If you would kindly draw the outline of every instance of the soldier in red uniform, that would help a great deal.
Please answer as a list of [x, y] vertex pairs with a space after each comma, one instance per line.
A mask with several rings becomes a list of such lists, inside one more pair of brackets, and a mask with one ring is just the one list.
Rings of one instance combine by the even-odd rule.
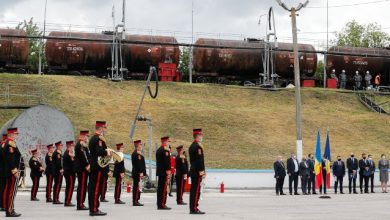
[[56, 152], [55, 150], [52, 157], [53, 161], [53, 176], [54, 180], [53, 193], [53, 204], [63, 204], [63, 203], [59, 201], [59, 196], [62, 184], [63, 179], [63, 175], [64, 169], [63, 171], [62, 156], [62, 148], [63, 146], [61, 141], [55, 143], [56, 148]]
[[46, 202], [49, 203], [53, 202], [52, 198], [51, 197], [51, 193], [53, 185], [53, 157], [52, 157], [54, 150], [54, 148], [52, 144], [48, 145], [47, 146], [48, 151], [45, 157], [45, 161], [46, 167], [45, 171], [46, 179]]
[[170, 160], [171, 168], [171, 172], [170, 189], [169, 196], [172, 197], [173, 197], [172, 192], [173, 184], [175, 175], [176, 165], [176, 157], [172, 154], [172, 150], [171, 147], [169, 147], [171, 152]]
[[205, 212], [200, 211], [198, 208], [198, 203], [200, 196], [200, 186], [202, 181], [206, 175], [205, 171], [204, 158], [204, 150], [201, 144], [203, 137], [202, 129], [193, 129], [193, 133], [194, 141], [191, 145], [189, 149], [189, 154], [191, 167], [190, 169], [191, 183], [190, 200], [190, 204], [189, 206], [190, 210], [190, 214], [205, 214]]
[[176, 196], [177, 194], [176, 199], [178, 205], [186, 205], [188, 204], [183, 202], [184, 184], [187, 179], [188, 169], [188, 162], [186, 157], [184, 153], [184, 149], [182, 144], [176, 148], [177, 149], [176, 164]]
[[0, 143], [0, 211], [5, 211], [5, 206], [3, 201], [3, 197], [5, 184], [5, 172], [3, 166], [3, 165], [2, 150], [4, 146], [7, 139], [7, 134], [3, 134], [2, 136], [2, 140]]
[[[120, 161], [122, 162], [116, 162], [114, 166], [114, 171], [113, 175], [115, 178], [116, 179], [114, 196], [115, 202], [115, 204], [126, 204], [120, 198], [121, 194], [122, 182], [124, 178], [125, 172], [126, 171], [125, 168], [124, 161]], [[123, 143], [121, 143], [116, 145], [117, 149], [119, 152], [123, 152], [124, 148], [124, 147]]]
[[157, 166], [156, 170], [156, 174], [158, 177], [157, 199], [157, 206], [158, 210], [170, 210], [171, 208], [167, 206], [166, 207], [168, 181], [171, 177], [170, 153], [170, 150], [168, 146], [169, 141], [169, 137], [167, 136], [161, 138], [161, 144], [160, 148], [156, 151], [156, 162]]
[[5, 187], [3, 196], [6, 195], [4, 200], [5, 204], [6, 217], [18, 217], [22, 215], [15, 212], [14, 207], [14, 200], [16, 195], [17, 189], [17, 185], [19, 178], [20, 172], [21, 154], [16, 144], [15, 140], [19, 134], [17, 128], [9, 128], [7, 131], [7, 139], [2, 150], [3, 164], [4, 165]]
[[85, 130], [80, 132], [79, 140], [76, 144], [75, 149], [75, 158], [74, 165], [75, 171], [77, 174], [78, 181], [77, 194], [77, 210], [89, 210], [89, 208], [84, 205], [85, 200], [87, 191], [88, 178], [90, 170], [89, 157], [88, 141], [89, 131]]
[[42, 165], [38, 159], [38, 150], [36, 149], [32, 150], [31, 149], [32, 156], [29, 161], [29, 165], [31, 170], [30, 175], [31, 178], [33, 183], [31, 190], [31, 201], [38, 201], [40, 200], [36, 197], [38, 191], [40, 179], [42, 176], [43, 171], [44, 173], [44, 169]]
[[140, 180], [146, 175], [146, 169], [144, 156], [142, 154], [142, 144], [141, 140], [135, 140], [134, 143], [135, 149], [133, 153], [132, 154], [132, 168], [133, 188], [133, 206], [144, 206], [139, 201], [141, 193], [141, 189], [143, 187], [138, 184], [140, 184]]
[[64, 206], [69, 207], [74, 207], [75, 205], [71, 202], [74, 189], [75, 181], [76, 175], [75, 177], [74, 164], [75, 157], [74, 148], [74, 141], [67, 141], [66, 144], [66, 149], [63, 156], [63, 165], [65, 181], [66, 182], [65, 195]]
[[88, 187], [88, 196], [89, 204], [90, 216], [102, 216], [108, 214], [100, 211], [99, 208], [100, 205], [99, 198], [101, 194], [102, 185], [104, 180], [103, 178], [104, 172], [106, 172], [105, 168], [100, 167], [98, 163], [98, 157], [111, 156], [111, 150], [107, 149], [106, 140], [104, 134], [107, 128], [105, 121], [97, 121], [95, 127], [96, 127], [96, 131], [89, 141], [90, 159], [91, 170], [90, 175], [90, 179]]

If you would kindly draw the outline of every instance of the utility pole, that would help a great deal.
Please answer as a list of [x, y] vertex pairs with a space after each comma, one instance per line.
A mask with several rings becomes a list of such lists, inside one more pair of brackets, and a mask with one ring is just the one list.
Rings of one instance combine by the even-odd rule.
[[325, 52], [326, 51], [324, 55], [324, 81], [323, 85], [324, 83], [324, 88], [326, 88], [327, 84], [327, 74], [326, 70], [327, 62], [327, 58], [328, 42], [328, 14], [329, 10], [328, 9], [329, 9], [328, 0], [327, 0], [327, 26], [326, 24], [327, 28], [327, 33], [326, 44], [326, 48]]
[[281, 0], [276, 0], [280, 6], [291, 13], [292, 31], [293, 38], [294, 58], [294, 67], [295, 85], [295, 89], [296, 111], [296, 143], [297, 157], [299, 161], [301, 161], [303, 152], [302, 135], [302, 130], [301, 109], [301, 96], [300, 81], [299, 58], [298, 48], [297, 33], [296, 16], [298, 15], [295, 13], [304, 7], [306, 7], [309, 2], [308, 0], [304, 3], [300, 3], [297, 7], [288, 8]]
[[193, 53], [194, 35], [194, 0], [192, 0], [192, 4], [191, 21], [191, 44], [189, 58], [189, 83], [192, 84], [193, 66]]
[[45, 36], [46, 23], [47, 1], [48, 0], [45, 0], [44, 15], [44, 23], [43, 34], [40, 42], [39, 49], [39, 54], [38, 52], [39, 57], [38, 70], [38, 74], [41, 75], [42, 73], [42, 62], [43, 46], [43, 40]]

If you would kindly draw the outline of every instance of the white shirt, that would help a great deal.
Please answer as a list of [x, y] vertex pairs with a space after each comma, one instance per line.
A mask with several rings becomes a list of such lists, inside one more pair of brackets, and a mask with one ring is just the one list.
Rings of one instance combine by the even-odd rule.
[[294, 167], [294, 172], [298, 172], [299, 169], [297, 160], [295, 159], [293, 159], [295, 168]]

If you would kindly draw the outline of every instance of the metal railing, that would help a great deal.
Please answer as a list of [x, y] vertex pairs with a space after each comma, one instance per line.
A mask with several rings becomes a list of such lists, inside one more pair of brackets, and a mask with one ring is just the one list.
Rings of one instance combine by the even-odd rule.
[[0, 109], [22, 109], [29, 108], [36, 105], [43, 103], [43, 93], [41, 87], [36, 87], [30, 84], [20, 84], [0, 83], [0, 87], [2, 91], [0, 94]]

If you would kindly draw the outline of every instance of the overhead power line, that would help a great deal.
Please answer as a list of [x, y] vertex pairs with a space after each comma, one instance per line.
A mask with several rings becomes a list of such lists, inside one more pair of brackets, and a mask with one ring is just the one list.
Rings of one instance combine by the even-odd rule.
[[[349, 7], [365, 5], [372, 4], [387, 2], [390, 2], [390, 0], [377, 0], [375, 1], [366, 2], [356, 3], [349, 4], [335, 5], [331, 5], [327, 7], [329, 8], [334, 8]], [[312, 6], [310, 7], [306, 7], [308, 8], [317, 9], [328, 8], [325, 6]]]

